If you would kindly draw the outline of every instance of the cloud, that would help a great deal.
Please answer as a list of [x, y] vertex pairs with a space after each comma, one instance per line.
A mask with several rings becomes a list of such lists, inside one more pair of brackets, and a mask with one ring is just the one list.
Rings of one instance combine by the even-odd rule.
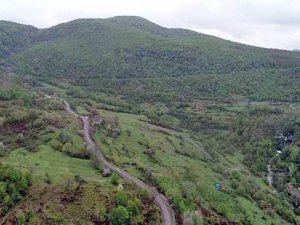
[[41, 1], [37, 0], [0, 0], [0, 19], [10, 20], [22, 23], [29, 24], [42, 28], [49, 27], [64, 22], [79, 18], [104, 18], [119, 15], [134, 15], [141, 16], [166, 27], [178, 27], [191, 29], [239, 42], [266, 47], [289, 49], [300, 48], [300, 0], [192, 0], [125, 0], [45, 0]]

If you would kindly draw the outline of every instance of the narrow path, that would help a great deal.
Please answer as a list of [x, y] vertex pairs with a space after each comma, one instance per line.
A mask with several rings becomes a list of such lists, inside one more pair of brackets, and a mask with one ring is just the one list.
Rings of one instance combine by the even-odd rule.
[[72, 110], [69, 103], [65, 100], [62, 99], [64, 103], [66, 111], [71, 114], [81, 119], [84, 125], [84, 136], [85, 140], [90, 147], [92, 152], [101, 163], [106, 167], [119, 174], [119, 176], [126, 180], [132, 181], [140, 188], [146, 189], [152, 193], [153, 193], [155, 203], [160, 207], [163, 223], [165, 225], [176, 225], [174, 213], [172, 209], [164, 195], [160, 193], [155, 187], [147, 185], [142, 181], [117, 167], [113, 164], [107, 161], [105, 157], [101, 151], [96, 145], [90, 135], [90, 122], [89, 117], [85, 116], [79, 115]]

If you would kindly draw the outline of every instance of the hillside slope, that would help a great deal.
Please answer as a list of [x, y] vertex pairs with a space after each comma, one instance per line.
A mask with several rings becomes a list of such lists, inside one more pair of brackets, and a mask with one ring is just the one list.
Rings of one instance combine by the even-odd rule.
[[[296, 100], [300, 98], [296, 86], [300, 85], [298, 77], [300, 62], [300, 54], [297, 52], [258, 48], [227, 41], [214, 37], [182, 29], [167, 29], [138, 17], [114, 17], [107, 19], [80, 19], [41, 30], [30, 28], [30, 32], [16, 32], [16, 39], [19, 35], [21, 45], [17, 54], [7, 57], [7, 61], [15, 65], [19, 72], [24, 73], [34, 74], [50, 80], [57, 78], [64, 78], [90, 90], [124, 96], [131, 102], [158, 101], [189, 100], [207, 97], [211, 98], [228, 97], [239, 95], [249, 97], [253, 99], [282, 100]], [[290, 91], [282, 93], [282, 89], [289, 87]], [[5, 27], [8, 23], [2, 22], [0, 27]]]
[[28, 26], [6, 21], [0, 21], [0, 60], [7, 58], [10, 55], [14, 52], [18, 51], [31, 42], [32, 35], [38, 30], [32, 26]]
[[[167, 29], [138, 17], [115, 17], [107, 19], [80, 19], [43, 30], [9, 22], [0, 22], [1, 29], [0, 38], [2, 57], [0, 61], [0, 132], [0, 163], [20, 169], [32, 169], [33, 187], [39, 187], [35, 180], [47, 186], [19, 205], [23, 214], [30, 215], [30, 206], [41, 224], [71, 222], [75, 216], [80, 225], [86, 218], [106, 224], [111, 221], [114, 210], [120, 204], [115, 200], [118, 188], [115, 173], [111, 179], [99, 177], [103, 167], [92, 157], [91, 162], [99, 171], [93, 169], [90, 164], [79, 121], [66, 114], [61, 101], [48, 96], [58, 96], [69, 101], [73, 110], [91, 119], [90, 134], [109, 162], [150, 185], [154, 186], [166, 196], [174, 210], [178, 224], [188, 224], [187, 221], [199, 224], [225, 223], [238, 224], [299, 224], [300, 213], [298, 189], [300, 185], [300, 170], [297, 166], [300, 158], [300, 114], [300, 78], [300, 53], [253, 47], [182, 29]], [[128, 195], [142, 200], [135, 223], [160, 224], [159, 210], [148, 200], [152, 199], [149, 193], [138, 192], [121, 180]], [[60, 188], [60, 182], [68, 184], [70, 180], [76, 185], [69, 191]], [[8, 219], [14, 224], [20, 213], [16, 210]], [[97, 191], [102, 188], [93, 182], [103, 182], [103, 193]], [[267, 179], [272, 171], [273, 182], [269, 183]], [[17, 196], [15, 203], [22, 198]], [[283, 141], [291, 136], [291, 140]]]

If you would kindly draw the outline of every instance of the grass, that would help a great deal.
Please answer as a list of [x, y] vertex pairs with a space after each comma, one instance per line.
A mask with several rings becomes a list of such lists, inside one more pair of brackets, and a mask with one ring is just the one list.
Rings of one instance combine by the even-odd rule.
[[1, 158], [1, 162], [4, 164], [8, 164], [18, 168], [30, 170], [36, 179], [48, 177], [55, 182], [58, 182], [65, 178], [65, 177], [79, 175], [87, 181], [100, 182], [106, 182], [106, 179], [101, 176], [98, 171], [94, 169], [91, 165], [89, 160], [86, 160], [74, 158], [68, 156], [63, 153], [56, 151], [49, 147], [44, 145], [40, 145], [37, 152], [31, 153], [21, 148], [11, 152], [7, 157]]
[[[232, 186], [232, 173], [237, 170], [250, 186], [254, 183], [270, 194], [270, 190], [263, 178], [253, 175], [246, 166], [242, 164], [243, 156], [238, 149], [233, 146], [230, 139], [231, 131], [223, 128], [196, 132], [190, 132], [182, 128], [180, 131], [164, 128], [151, 124], [146, 116], [126, 113], [121, 113], [99, 110], [100, 115], [108, 118], [114, 116], [118, 117], [121, 135], [114, 139], [106, 136], [106, 129], [102, 127], [97, 127], [95, 135], [97, 143], [101, 146], [108, 159], [130, 173], [146, 181], [156, 184], [170, 199], [183, 198], [183, 193], [187, 192], [187, 201], [183, 203], [184, 207], [191, 207], [191, 202], [195, 205], [195, 199], [199, 198], [201, 204], [197, 206], [210, 209], [231, 220], [240, 221], [246, 217], [254, 224], [280, 224], [279, 216], [275, 213], [269, 214], [268, 210], [273, 210], [271, 206], [267, 209], [259, 209], [259, 202], [254, 202], [249, 195], [239, 194]], [[70, 135], [76, 151], [85, 151], [85, 144], [81, 137], [82, 125], [77, 118], [73, 118], [61, 109], [55, 111], [62, 126], [56, 128], [55, 133], [51, 134], [52, 140], [45, 145], [38, 144], [37, 152], [29, 152], [23, 149], [12, 151], [10, 155], [2, 159], [2, 163], [6, 163], [21, 168], [31, 170], [35, 180], [45, 180], [49, 177], [55, 185], [69, 178], [78, 175], [87, 181], [97, 183], [106, 187], [110, 185], [108, 179], [103, 178], [97, 171], [92, 168], [88, 160], [76, 159], [59, 152], [62, 146], [57, 137], [62, 130]], [[207, 113], [213, 117], [213, 121], [217, 121], [221, 124], [231, 126], [236, 116], [246, 108], [245, 103], [237, 103], [231, 104], [220, 104], [209, 108]], [[143, 106], [149, 111], [161, 106], [145, 105]], [[86, 114], [86, 110], [79, 106], [75, 109], [82, 114]], [[215, 188], [215, 183], [220, 183], [222, 188], [220, 191]], [[155, 152], [152, 156], [146, 153], [150, 148]], [[82, 98], [76, 105], [82, 105], [86, 103]], [[94, 109], [99, 108], [98, 102], [93, 102]], [[152, 172], [150, 180], [147, 174], [147, 170]], [[166, 107], [162, 104], [162, 111], [166, 112]], [[61, 217], [60, 213], [51, 215]], [[53, 149], [46, 145], [53, 144]], [[263, 102], [258, 106], [264, 106]], [[257, 106], [254, 103], [251, 107]]]
[[[146, 180], [145, 173], [141, 168], [151, 170], [158, 181], [160, 187], [169, 197], [173, 198], [182, 194], [183, 187], [186, 182], [191, 182], [193, 187], [189, 192], [196, 196], [201, 196], [201, 205], [213, 209], [223, 215], [232, 220], [242, 219], [245, 216], [244, 211], [249, 213], [254, 224], [278, 224], [279, 218], [277, 214], [273, 217], [268, 215], [257, 206], [256, 203], [238, 195], [232, 194], [234, 192], [230, 185], [230, 179], [224, 175], [233, 171], [238, 171], [250, 181], [252, 180], [263, 189], [270, 190], [261, 177], [256, 177], [241, 163], [243, 156], [238, 152], [232, 155], [226, 153], [226, 157], [217, 153], [220, 162], [213, 162], [210, 153], [210, 149], [205, 150], [204, 143], [195, 140], [190, 137], [189, 133], [167, 129], [145, 122], [143, 116], [123, 113], [117, 113], [106, 111], [102, 112], [102, 116], [114, 115], [119, 118], [119, 125], [122, 131], [120, 136], [115, 139], [110, 139], [111, 143], [107, 144], [102, 141], [106, 134], [104, 128], [98, 128], [95, 134], [97, 143], [102, 146], [105, 155], [119, 166], [142, 179]], [[149, 147], [155, 150], [154, 158], [151, 158], [143, 152]], [[215, 185], [217, 182], [222, 184], [222, 191], [216, 190]], [[123, 150], [124, 146], [128, 148], [128, 153]]]
[[[11, 222], [17, 217], [20, 212], [27, 214], [32, 213], [33, 216], [28, 224], [91, 224], [95, 222], [97, 217], [95, 213], [102, 208], [107, 210], [106, 216], [116, 203], [115, 198], [118, 188], [110, 183], [110, 178], [105, 178], [100, 175], [99, 172], [92, 167], [89, 160], [78, 159], [70, 157], [47, 146], [40, 145], [37, 152], [28, 152], [23, 149], [17, 149], [11, 152], [7, 157], [1, 158], [1, 163], [10, 165], [23, 170], [30, 170], [33, 178], [32, 194], [25, 201], [21, 202], [17, 210], [11, 214], [7, 220]], [[151, 220], [155, 220], [155, 224], [161, 224], [160, 217], [160, 210], [152, 203], [147, 203], [141, 205], [141, 215], [138, 219], [142, 221], [147, 220], [147, 216]], [[139, 196], [134, 185], [120, 180], [123, 185], [124, 189], [133, 200]], [[80, 184], [74, 181], [75, 175], [78, 175], [88, 183]], [[49, 178], [52, 181], [46, 185], [41, 185], [41, 180], [45, 181]]]
[[85, 108], [81, 106], [77, 106], [76, 108], [76, 112], [79, 114], [84, 115], [89, 115], [90, 114]]
[[[101, 207], [107, 209], [107, 216], [113, 207], [116, 207], [115, 196], [119, 187], [112, 185], [109, 178], [104, 178], [92, 165], [91, 161], [72, 157], [62, 152], [62, 145], [68, 138], [74, 147], [74, 153], [82, 152], [86, 152], [86, 144], [83, 140], [82, 135], [82, 125], [78, 118], [66, 113], [61, 106], [50, 108], [49, 100], [45, 100], [43, 103], [31, 105], [31, 109], [38, 113], [25, 118], [24, 122], [24, 126], [18, 120], [29, 115], [29, 111], [24, 109], [19, 103], [4, 101], [3, 105], [8, 107], [0, 108], [0, 126], [1, 132], [0, 139], [5, 145], [6, 152], [2, 152], [4, 156], [0, 158], [0, 164], [9, 165], [15, 168], [30, 172], [32, 176], [32, 182], [27, 197], [16, 206], [15, 210], [9, 216], [6, 223], [11, 224], [16, 224], [18, 219], [22, 216], [31, 217], [27, 224], [93, 224], [97, 219], [96, 211]], [[140, 224], [144, 224], [144, 221], [151, 221], [155, 224], [161, 224], [161, 218], [159, 208], [152, 202], [146, 202], [141, 204], [141, 214], [134, 220], [138, 220]], [[134, 185], [123, 180], [118, 181], [131, 198], [129, 199], [142, 198]], [[9, 124], [7, 128], [3, 126], [2, 122], [6, 120], [11, 114], [17, 121]], [[24, 142], [16, 144], [15, 137], [18, 133], [23, 133], [26, 138]], [[69, 138], [58, 137], [61, 131], [65, 133], [64, 137], [68, 136]], [[79, 111], [83, 112], [84, 108], [79, 106]], [[50, 85], [45, 88], [53, 89], [54, 87]], [[42, 123], [36, 123], [36, 121], [42, 121]], [[61, 91], [58, 87], [56, 92]]]
[[264, 225], [281, 224], [281, 222], [279, 218], [273, 218], [269, 216], [265, 216], [267, 215], [258, 207], [252, 202], [247, 199], [242, 197], [238, 197], [237, 199], [239, 203], [239, 207], [245, 209], [246, 209], [246, 213], [250, 216], [248, 217], [250, 220], [252, 224], [260, 225]]

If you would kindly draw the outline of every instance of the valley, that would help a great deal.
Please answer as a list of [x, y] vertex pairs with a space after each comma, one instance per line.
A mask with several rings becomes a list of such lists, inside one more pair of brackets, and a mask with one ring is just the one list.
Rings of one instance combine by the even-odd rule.
[[259, 48], [240, 44], [182, 29], [167, 29], [138, 17], [116, 17], [107, 19], [82, 19], [44, 29], [1, 21], [0, 28], [0, 204], [2, 224], [166, 224], [200, 225], [205, 224], [249, 224], [265, 225], [300, 224], [300, 172], [299, 168], [300, 152], [300, 81], [299, 76], [300, 56], [298, 52]]

